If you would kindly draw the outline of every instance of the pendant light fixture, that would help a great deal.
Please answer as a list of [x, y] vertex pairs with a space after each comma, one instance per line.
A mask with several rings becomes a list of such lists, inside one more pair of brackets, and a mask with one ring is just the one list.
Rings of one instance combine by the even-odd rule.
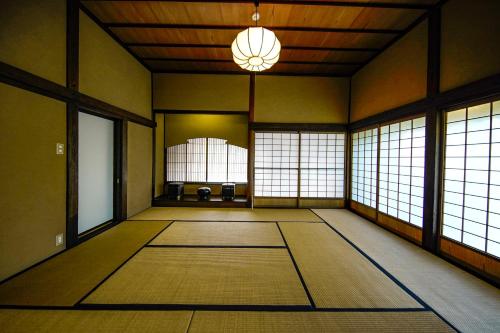
[[252, 16], [252, 18], [255, 22], [255, 27], [251, 27], [239, 33], [233, 42], [231, 47], [233, 55], [234, 62], [244, 69], [256, 72], [262, 71], [270, 68], [278, 61], [281, 48], [281, 44], [273, 32], [265, 28], [257, 26], [258, 21], [260, 17], [258, 10], [259, 3], [255, 0], [255, 12]]

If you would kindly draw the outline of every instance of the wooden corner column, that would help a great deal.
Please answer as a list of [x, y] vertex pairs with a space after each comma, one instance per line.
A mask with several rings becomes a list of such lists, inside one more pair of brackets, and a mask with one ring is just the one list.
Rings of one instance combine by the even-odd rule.
[[[78, 104], [74, 101], [68, 101], [67, 104], [66, 122], [67, 120], [67, 137], [66, 146], [67, 164], [66, 195], [66, 247], [70, 248], [74, 246], [78, 243]], [[66, 52], [66, 87], [74, 92], [78, 92], [79, 88], [79, 0], [67, 0], [67, 17]]]
[[[439, 230], [441, 189], [440, 188], [442, 138], [441, 137], [441, 111], [435, 106], [430, 107], [426, 112], [425, 164], [424, 185], [422, 247], [428, 251], [435, 253], [438, 251]], [[439, 94], [440, 78], [440, 55], [441, 33], [441, 9], [439, 5], [431, 10], [428, 20], [428, 56], [427, 79], [427, 97], [432, 99]]]

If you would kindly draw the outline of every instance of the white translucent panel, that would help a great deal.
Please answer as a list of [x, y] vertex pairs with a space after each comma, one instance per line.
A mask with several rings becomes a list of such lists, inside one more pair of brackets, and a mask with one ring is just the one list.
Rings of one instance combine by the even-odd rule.
[[445, 214], [453, 215], [454, 216], [458, 217], [462, 217], [463, 211], [463, 207], [459, 204], [454, 204], [446, 202], [445, 202], [443, 206], [443, 210]]
[[474, 131], [489, 130], [490, 128], [490, 118], [488, 117], [479, 118], [468, 120], [467, 125], [467, 131], [469, 132]]
[[[487, 184], [488, 182], [489, 175], [488, 171], [484, 170], [466, 170], [465, 173], [467, 182], [471, 182]], [[488, 193], [481, 194], [485, 196], [488, 195], [486, 194]]]
[[487, 117], [490, 115], [491, 103], [485, 103], [487, 104], [476, 105], [478, 106], [469, 107], [467, 110], [467, 115], [468, 119], [470, 119], [482, 117]]
[[445, 180], [444, 189], [447, 191], [455, 192], [459, 193], [463, 193], [464, 189], [464, 183], [462, 182], [450, 180]]
[[399, 211], [399, 215], [398, 218], [404, 221], [409, 222], [410, 218], [410, 217], [409, 213], [401, 211]]
[[208, 159], [207, 182], [227, 182], [228, 152], [227, 147], [226, 140], [214, 138], [208, 138]]
[[425, 126], [425, 117], [421, 117], [419, 118], [413, 119], [413, 126], [414, 128], [423, 127]]
[[472, 208], [468, 207], [464, 207], [463, 209], [464, 219], [465, 219], [479, 223], [486, 224], [487, 216], [487, 212], [482, 210]]
[[492, 103], [492, 113], [493, 115], [497, 115], [500, 114], [500, 101], [497, 101]]
[[395, 217], [397, 217], [397, 209], [390, 206], [389, 205], [387, 213], [392, 216]]
[[468, 233], [474, 234], [474, 235], [482, 237], [486, 237], [486, 225], [467, 220], [464, 219], [463, 224], [463, 230]]
[[464, 179], [464, 170], [456, 169], [446, 169], [445, 172], [445, 179], [452, 180], [463, 181]]
[[500, 128], [496, 128], [491, 130], [491, 142], [500, 142]]
[[462, 109], [460, 110], [448, 112], [446, 114], [446, 118], [447, 122], [453, 122], [463, 120], [467, 119], [466, 118], [466, 109]]
[[449, 134], [464, 133], [466, 129], [466, 121], [458, 121], [460, 122], [456, 122], [447, 124], [446, 129], [446, 133]]
[[194, 138], [188, 140], [187, 146], [186, 167], [186, 181], [191, 182], [205, 182], [207, 178], [207, 171], [206, 167], [207, 159], [207, 142], [206, 138]]
[[[494, 157], [500, 157], [500, 143], [495, 143], [491, 144], [491, 156]], [[496, 169], [500, 168], [500, 163], [496, 163], [495, 161], [495, 169]]]
[[[496, 216], [492, 217], [496, 220], [498, 218], [500, 219], [500, 200], [490, 198], [489, 201], [489, 211], [490, 213], [494, 213], [499, 215], [497, 218]], [[496, 221], [498, 222], [499, 228], [500, 226], [500, 220]], [[490, 217], [489, 221], [492, 222], [492, 220]]]
[[499, 199], [500, 201], [500, 186], [496, 185], [492, 185], [490, 184], [489, 190], [489, 194], [490, 198], [495, 199]]
[[167, 148], [167, 154], [166, 158], [167, 166], [167, 181], [186, 181], [186, 154], [187, 144], [179, 144], [181, 145], [172, 146]]
[[423, 220], [421, 216], [419, 216], [411, 214], [410, 217], [410, 223], [421, 228], [423, 225]]
[[114, 123], [110, 120], [80, 112], [78, 122], [78, 194], [78, 234], [82, 233], [113, 219], [113, 195], [114, 145]]
[[442, 232], [443, 236], [453, 239], [457, 241], [461, 242], [461, 238], [462, 234], [461, 231], [445, 225], [444, 224]]
[[467, 150], [466, 154], [468, 158], [471, 157], [489, 157], [490, 153], [490, 144], [486, 143], [488, 144], [483, 144], [467, 145]]
[[[445, 153], [447, 157], [464, 157], [465, 155], [465, 145], [462, 145], [458, 146], [447, 146], [445, 150]], [[452, 166], [455, 167], [457, 166]]]
[[425, 169], [424, 167], [417, 167], [413, 166], [412, 169], [412, 176], [422, 177], [423, 179], [424, 175]]
[[498, 228], [493, 227], [489, 226], [488, 229], [488, 239], [500, 243], [500, 229]]
[[464, 232], [463, 235], [463, 243], [477, 249], [484, 251], [485, 249], [485, 243], [486, 243], [484, 238]]
[[483, 170], [488, 170], [489, 166], [489, 158], [487, 157], [467, 157], [466, 162], [466, 169]]
[[[467, 207], [473, 208], [486, 211], [487, 210], [488, 200], [486, 197], [482, 197], [475, 196], [466, 194], [464, 197], [464, 205]], [[485, 196], [488, 194], [484, 193]]]
[[491, 241], [488, 241], [487, 248], [487, 253], [494, 255], [497, 257], [500, 257], [500, 243], [495, 242]]
[[457, 204], [462, 204], [462, 203], [464, 199], [464, 195], [462, 194], [446, 191], [444, 191], [444, 201], [448, 203]]
[[449, 145], [464, 145], [466, 136], [465, 133], [459, 133], [455, 134], [447, 134], [446, 137], [446, 144]]
[[412, 132], [413, 144], [413, 146], [422, 146], [424, 145], [420, 142], [423, 140], [417, 140], [425, 137], [425, 127], [422, 127], [418, 128], [414, 128]]
[[[466, 182], [465, 185], [465, 192], [466, 194], [477, 195], [486, 195], [488, 192], [488, 185], [486, 184], [479, 184], [468, 182]], [[491, 194], [490, 192], [490, 197], [492, 197]]]
[[446, 168], [459, 168], [463, 169], [465, 166], [465, 158], [463, 157], [447, 157], [449, 156], [445, 157], [445, 164]]
[[490, 130], [482, 130], [484, 131], [468, 132], [467, 135], [467, 145], [472, 144], [489, 143], [490, 141]]
[[239, 182], [246, 183], [248, 175], [247, 174], [247, 162], [248, 152], [246, 148], [244, 148], [232, 145], [228, 145], [228, 182]]
[[492, 128], [495, 129], [496, 129], [500, 128], [500, 115], [496, 115], [492, 117]]
[[456, 216], [450, 215], [445, 213], [444, 215], [443, 213], [443, 224], [449, 226], [453, 227], [457, 229], [462, 229], [462, 225], [463, 221], [462, 218]]

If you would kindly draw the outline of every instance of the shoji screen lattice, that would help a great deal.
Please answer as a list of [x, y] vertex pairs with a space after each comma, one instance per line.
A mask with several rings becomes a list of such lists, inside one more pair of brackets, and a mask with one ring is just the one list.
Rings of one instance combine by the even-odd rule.
[[379, 187], [379, 211], [419, 227], [423, 225], [423, 198], [425, 146], [425, 117], [380, 126], [380, 146]]
[[378, 148], [378, 128], [375, 128], [353, 133], [352, 138], [352, 176], [351, 199], [355, 201], [376, 209], [377, 207], [377, 180], [378, 164], [377, 160]]
[[446, 135], [443, 215], [442, 235], [446, 237], [487, 253], [500, 257], [500, 101], [449, 112], [446, 115]]

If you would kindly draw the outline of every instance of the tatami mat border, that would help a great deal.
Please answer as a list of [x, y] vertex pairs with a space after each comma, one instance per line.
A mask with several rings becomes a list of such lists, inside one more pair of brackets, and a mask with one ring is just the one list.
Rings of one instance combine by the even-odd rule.
[[430, 306], [410, 289], [384, 268], [377, 262], [346, 237], [340, 232], [335, 228], [328, 223], [319, 215], [312, 209], [310, 211], [323, 221], [331, 230], [337, 234], [362, 255], [368, 260], [378, 269], [384, 274], [388, 277], [401, 288], [409, 295], [413, 298], [426, 309], [434, 313], [449, 326], [456, 331], [461, 332], [453, 325], [440, 314]]
[[142, 250], [157, 237], [162, 233], [169, 227], [174, 223], [174, 221], [170, 221], [169, 223], [150, 239], [142, 246], [123, 262], [114, 270], [107, 276], [102, 280], [76, 303], [76, 305], [78, 305], [97, 289], [129, 261]]

